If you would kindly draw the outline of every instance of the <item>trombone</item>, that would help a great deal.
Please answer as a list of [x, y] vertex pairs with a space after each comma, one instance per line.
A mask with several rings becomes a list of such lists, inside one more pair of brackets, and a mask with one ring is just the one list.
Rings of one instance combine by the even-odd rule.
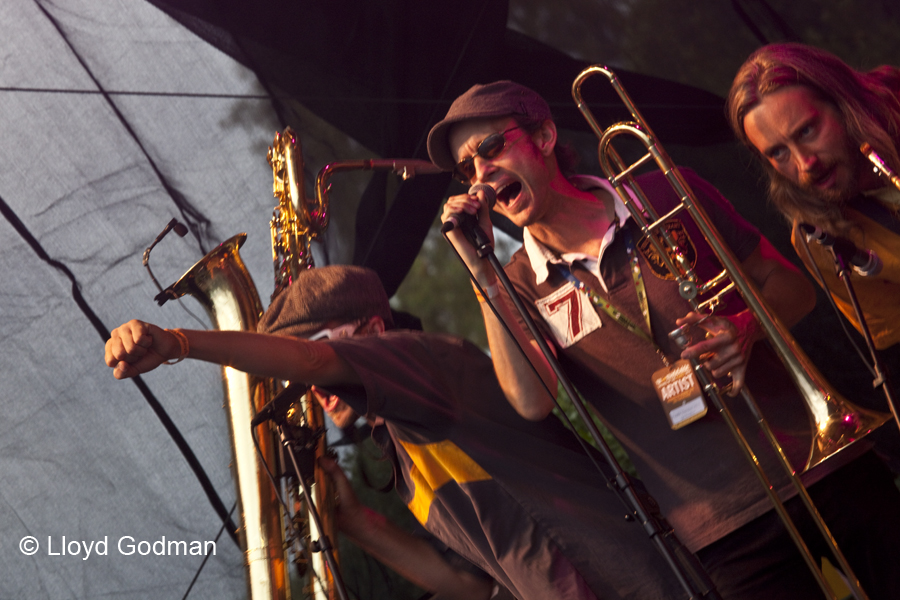
[[[815, 424], [814, 439], [803, 472], [822, 462], [886, 422], [891, 416], [858, 407], [845, 400], [833, 390], [770, 308], [754, 283], [744, 273], [738, 261], [655, 136], [613, 71], [596, 64], [583, 70], [572, 84], [572, 95], [578, 107], [599, 139], [599, 158], [603, 171], [634, 219], [676, 280], [680, 294], [696, 312], [709, 315], [719, 306], [724, 295], [736, 289], [755, 317], [797, 386]], [[692, 365], [705, 392], [722, 415], [765, 489], [777, 512], [826, 596], [836, 598], [823, 574], [762, 468], [707, 371], [694, 359]], [[685, 259], [676, 242], [660, 225], [682, 212], [688, 212], [724, 268], [722, 272], [705, 282], [701, 282]], [[741, 394], [785, 469], [798, 493], [833, 553], [858, 600], [868, 600], [866, 595], [772, 431], [746, 387]], [[584, 81], [595, 74], [604, 74], [632, 115], [633, 121], [620, 122], [602, 129], [582, 99], [581, 88]], [[652, 160], [661, 170], [682, 202], [660, 218], [634, 180], [634, 172]], [[627, 167], [611, 142], [621, 134], [637, 138], [647, 152]], [[687, 344], [686, 326], [671, 332], [670, 337], [682, 347]], [[643, 206], [637, 206], [628, 192], [629, 187]], [[708, 293], [712, 296], [702, 302], [697, 297]]]

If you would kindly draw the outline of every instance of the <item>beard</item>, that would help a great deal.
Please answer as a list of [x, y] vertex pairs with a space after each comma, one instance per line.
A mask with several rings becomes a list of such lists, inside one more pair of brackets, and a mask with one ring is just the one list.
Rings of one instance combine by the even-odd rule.
[[816, 178], [805, 174], [798, 183], [792, 183], [800, 193], [812, 198], [825, 205], [844, 206], [847, 201], [858, 193], [858, 185], [851, 185], [837, 186], [827, 189], [818, 188], [815, 184]]
[[797, 182], [773, 170], [770, 173], [770, 194], [776, 204], [783, 208], [790, 206], [797, 208], [804, 207], [808, 210], [824, 211], [839, 210], [856, 194], [849, 189], [838, 187], [830, 189], [821, 189], [814, 186], [808, 177], [805, 181]]
[[[777, 173], [773, 174], [780, 180], [780, 185], [791, 190], [800, 197], [804, 197], [809, 201], [823, 206], [842, 207], [860, 193], [860, 174], [867, 168], [866, 158], [855, 147], [847, 146], [842, 154], [823, 164], [816, 171], [800, 173], [799, 181], [795, 182]], [[847, 171], [846, 181], [837, 180], [834, 187], [825, 189], [815, 186], [823, 177], [827, 177], [836, 169], [843, 169]]]

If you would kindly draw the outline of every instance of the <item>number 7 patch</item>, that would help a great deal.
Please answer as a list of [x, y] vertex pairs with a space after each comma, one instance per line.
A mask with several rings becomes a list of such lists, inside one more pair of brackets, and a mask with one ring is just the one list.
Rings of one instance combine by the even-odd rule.
[[549, 295], [536, 301], [535, 304], [543, 318], [551, 330], [559, 346], [563, 348], [568, 348], [588, 334], [602, 326], [600, 319], [589, 299], [582, 293], [578, 291], [572, 283], [568, 283]]

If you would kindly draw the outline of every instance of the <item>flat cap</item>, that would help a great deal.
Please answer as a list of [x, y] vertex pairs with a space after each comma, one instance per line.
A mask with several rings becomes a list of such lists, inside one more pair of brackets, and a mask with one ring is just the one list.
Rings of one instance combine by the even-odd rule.
[[291, 285], [274, 299], [258, 324], [257, 330], [262, 333], [307, 337], [335, 322], [344, 323], [380, 315], [389, 329], [394, 324], [387, 295], [376, 272], [365, 267], [346, 265], [332, 265], [302, 271]]
[[427, 139], [427, 150], [433, 163], [444, 170], [452, 170], [457, 162], [449, 146], [448, 135], [451, 126], [456, 123], [477, 118], [491, 118], [512, 115], [520, 115], [532, 120], [540, 122], [552, 118], [549, 106], [541, 96], [529, 88], [508, 80], [503, 80], [487, 84], [477, 84], [456, 99], [451, 105], [445, 117], [432, 128]]

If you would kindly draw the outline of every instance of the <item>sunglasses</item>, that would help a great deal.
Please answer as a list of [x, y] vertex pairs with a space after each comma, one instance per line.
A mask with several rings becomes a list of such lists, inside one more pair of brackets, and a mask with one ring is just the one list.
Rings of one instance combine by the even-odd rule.
[[502, 132], [496, 132], [489, 135], [480, 142], [476, 149], [475, 155], [464, 159], [458, 162], [453, 170], [453, 176], [462, 183], [468, 183], [475, 177], [475, 171], [474, 160], [477, 155], [485, 159], [493, 159], [500, 155], [506, 145], [506, 141], [505, 134], [519, 128], [519, 126], [515, 126]]

